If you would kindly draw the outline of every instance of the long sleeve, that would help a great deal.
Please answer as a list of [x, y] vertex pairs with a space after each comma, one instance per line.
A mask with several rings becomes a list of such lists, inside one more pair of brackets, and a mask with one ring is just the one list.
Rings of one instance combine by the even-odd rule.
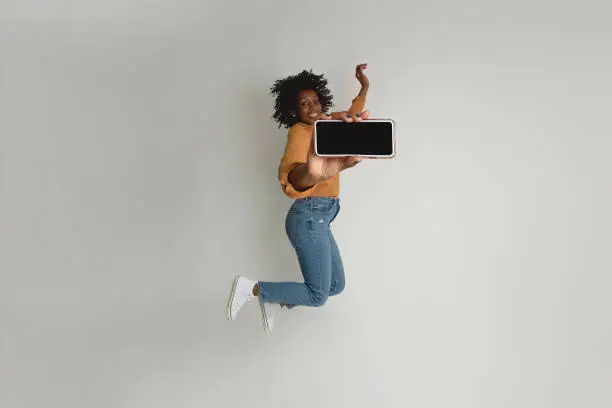
[[294, 199], [308, 197], [316, 187], [316, 185], [304, 191], [300, 191], [296, 190], [289, 180], [289, 173], [298, 166], [307, 162], [307, 157], [311, 142], [312, 132], [310, 128], [302, 126], [298, 124], [293, 126], [289, 131], [285, 151], [281, 159], [278, 172], [278, 176], [283, 192], [289, 197]]

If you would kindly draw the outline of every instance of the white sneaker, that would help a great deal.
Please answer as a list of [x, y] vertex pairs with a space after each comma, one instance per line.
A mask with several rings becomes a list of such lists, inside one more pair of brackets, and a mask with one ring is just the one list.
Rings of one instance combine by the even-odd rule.
[[262, 324], [266, 334], [270, 335], [276, 323], [281, 312], [285, 311], [287, 308], [277, 303], [273, 303], [263, 302], [260, 299], [260, 306], [262, 313]]
[[238, 275], [235, 277], [229, 299], [227, 309], [227, 316], [229, 320], [235, 320], [238, 313], [244, 305], [256, 297], [253, 293], [253, 289], [257, 282]]

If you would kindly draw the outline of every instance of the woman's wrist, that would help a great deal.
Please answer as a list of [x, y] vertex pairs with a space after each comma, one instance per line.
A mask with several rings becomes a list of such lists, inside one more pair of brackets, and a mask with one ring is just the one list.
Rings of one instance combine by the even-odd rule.
[[291, 171], [289, 175], [289, 180], [296, 190], [301, 191], [307, 190], [320, 182], [321, 178], [314, 174], [309, 167], [307, 162], [298, 166]]
[[305, 165], [306, 169], [306, 173], [305, 178], [306, 182], [311, 185], [315, 185], [323, 181], [324, 181], [324, 179], [321, 175], [316, 172], [313, 171], [308, 164], [307, 162]]

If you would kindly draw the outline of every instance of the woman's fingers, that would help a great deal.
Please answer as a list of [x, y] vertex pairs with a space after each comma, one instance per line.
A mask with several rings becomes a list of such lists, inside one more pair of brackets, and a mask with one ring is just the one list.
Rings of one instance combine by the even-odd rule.
[[356, 166], [360, 161], [361, 163], [361, 158], [359, 157], [346, 157], [344, 161], [344, 168], [348, 168]]
[[368, 112], [367, 110], [360, 113], [356, 113], [346, 112], [343, 118], [344, 121], [348, 123], [352, 123], [359, 122], [363, 120], [368, 119], [370, 115], [369, 110]]
[[359, 75], [361, 74], [364, 69], [367, 69], [367, 63], [361, 63], [363, 64], [358, 64], [356, 67], [356, 74]]
[[[370, 116], [370, 111], [366, 110], [360, 113], [353, 113], [349, 111], [344, 111], [340, 117], [344, 122], [349, 123], [355, 123], [364, 120], [368, 119]], [[331, 119], [331, 116], [322, 114], [320, 117], [323, 120]]]

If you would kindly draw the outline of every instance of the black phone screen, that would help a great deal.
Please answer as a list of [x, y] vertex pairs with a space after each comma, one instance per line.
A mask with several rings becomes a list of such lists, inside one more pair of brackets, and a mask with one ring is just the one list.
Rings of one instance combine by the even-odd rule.
[[394, 129], [392, 121], [370, 121], [366, 120], [355, 123], [348, 123], [341, 121], [319, 121], [315, 123], [316, 147], [317, 154], [324, 155], [343, 155], [366, 156], [392, 156], [394, 153]]

